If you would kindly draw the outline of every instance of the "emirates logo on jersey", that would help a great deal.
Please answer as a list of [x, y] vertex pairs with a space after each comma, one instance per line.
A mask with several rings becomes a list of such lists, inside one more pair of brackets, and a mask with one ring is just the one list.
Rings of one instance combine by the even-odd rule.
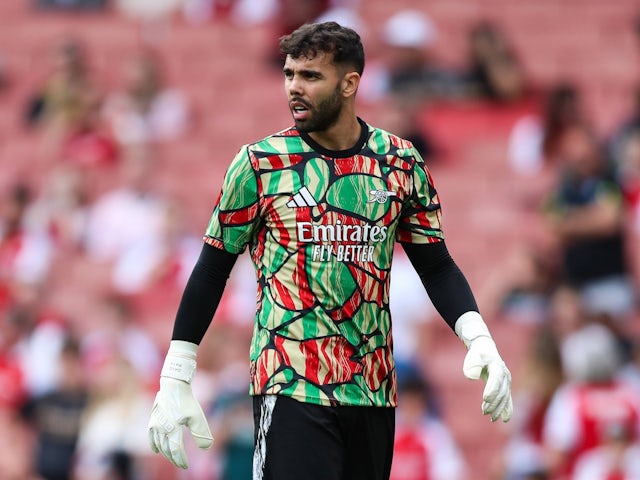
[[[383, 242], [388, 238], [387, 226], [366, 223], [362, 224], [346, 224], [339, 220], [329, 223], [316, 223], [308, 221], [299, 221], [295, 224], [298, 242], [307, 243], [313, 243], [312, 256], [313, 261], [324, 262], [334, 260], [345, 262], [351, 261], [366, 262], [373, 262], [374, 244]], [[318, 206], [317, 201], [306, 186], [302, 186], [290, 199], [286, 205], [290, 208], [305, 208]], [[371, 190], [369, 202], [385, 203], [389, 197], [394, 196], [394, 192], [383, 190]]]
[[[382, 243], [387, 237], [387, 227], [376, 225], [345, 225], [338, 221], [332, 225], [320, 225], [309, 222], [297, 222], [297, 233], [299, 242], [314, 243], [312, 254], [313, 261], [329, 261], [333, 259], [340, 261], [372, 262], [375, 247], [369, 243]], [[351, 242], [370, 242], [366, 244], [351, 244]], [[345, 244], [339, 242], [350, 242]]]
[[314, 224], [310, 222], [297, 222], [297, 228], [298, 240], [302, 242], [312, 242], [316, 243], [321, 242], [372, 242], [376, 243], [385, 241], [387, 237], [387, 227], [383, 226], [366, 224], [362, 225], [346, 225], [339, 221], [332, 225]]

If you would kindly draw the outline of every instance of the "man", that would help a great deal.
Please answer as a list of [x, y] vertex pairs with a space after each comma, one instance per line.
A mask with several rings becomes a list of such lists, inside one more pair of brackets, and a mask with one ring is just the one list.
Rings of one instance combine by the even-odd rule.
[[303, 26], [279, 42], [286, 59], [284, 66], [285, 89], [295, 126], [243, 147], [228, 168], [223, 187], [206, 232], [204, 246], [181, 300], [149, 427], [151, 447], [180, 467], [187, 468], [181, 425], [189, 427], [199, 447], [208, 448], [213, 441], [201, 409], [192, 394], [190, 383], [195, 371], [197, 346], [208, 328], [237, 255], [248, 245], [256, 269], [259, 292], [250, 360], [255, 427], [254, 479], [356, 480], [388, 479], [392, 461], [396, 388], [389, 309], [389, 277], [394, 241], [401, 242], [441, 315], [469, 348], [463, 369], [468, 377], [487, 379], [482, 409], [493, 420], [511, 417], [510, 375], [480, 314], [466, 280], [449, 255], [444, 244], [438, 196], [422, 159], [409, 142], [366, 124], [355, 114], [355, 97], [364, 65], [364, 52], [358, 33], [331, 22]]

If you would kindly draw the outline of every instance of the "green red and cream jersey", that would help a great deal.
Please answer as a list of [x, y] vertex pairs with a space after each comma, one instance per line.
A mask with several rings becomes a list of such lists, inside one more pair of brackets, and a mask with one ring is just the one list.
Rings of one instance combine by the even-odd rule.
[[228, 168], [221, 191], [204, 238], [207, 243], [232, 253], [241, 253], [248, 245], [257, 274], [258, 297], [250, 360], [251, 380], [250, 393], [287, 395], [305, 402], [327, 405], [396, 406], [396, 378], [392, 352], [391, 320], [389, 306], [389, 282], [394, 242], [427, 243], [443, 240], [440, 203], [430, 175], [422, 159], [410, 142], [361, 121], [362, 137], [353, 149], [338, 152], [325, 150], [306, 134], [290, 128], [242, 148]]

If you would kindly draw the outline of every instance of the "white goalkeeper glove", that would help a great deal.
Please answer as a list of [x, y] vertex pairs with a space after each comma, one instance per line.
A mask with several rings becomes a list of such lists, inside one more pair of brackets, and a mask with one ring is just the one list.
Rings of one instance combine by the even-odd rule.
[[173, 340], [171, 343], [161, 371], [160, 388], [155, 398], [150, 417], [148, 428], [149, 439], [151, 448], [155, 453], [161, 453], [176, 466], [184, 469], [189, 468], [183, 440], [183, 425], [189, 429], [198, 447], [204, 449], [210, 448], [213, 443], [213, 438], [203, 411], [192, 391], [191, 382], [196, 370], [196, 354], [198, 346], [190, 342]]
[[483, 379], [486, 383], [483, 393], [482, 413], [490, 416], [492, 422], [502, 417], [503, 422], [508, 422], [512, 416], [513, 408], [511, 393], [511, 374], [505, 363], [500, 356], [495, 343], [491, 336], [487, 326], [479, 313], [471, 311], [460, 316], [455, 325], [455, 332], [464, 343], [468, 350], [463, 363], [463, 372], [466, 377], [473, 380]]

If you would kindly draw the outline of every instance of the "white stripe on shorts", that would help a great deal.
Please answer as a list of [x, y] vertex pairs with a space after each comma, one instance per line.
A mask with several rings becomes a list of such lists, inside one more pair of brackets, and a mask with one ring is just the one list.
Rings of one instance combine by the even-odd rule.
[[277, 396], [275, 395], [265, 395], [262, 400], [262, 403], [260, 409], [260, 421], [258, 429], [257, 436], [253, 459], [253, 480], [263, 480], [264, 470], [266, 460], [266, 437], [272, 420], [272, 416]]

